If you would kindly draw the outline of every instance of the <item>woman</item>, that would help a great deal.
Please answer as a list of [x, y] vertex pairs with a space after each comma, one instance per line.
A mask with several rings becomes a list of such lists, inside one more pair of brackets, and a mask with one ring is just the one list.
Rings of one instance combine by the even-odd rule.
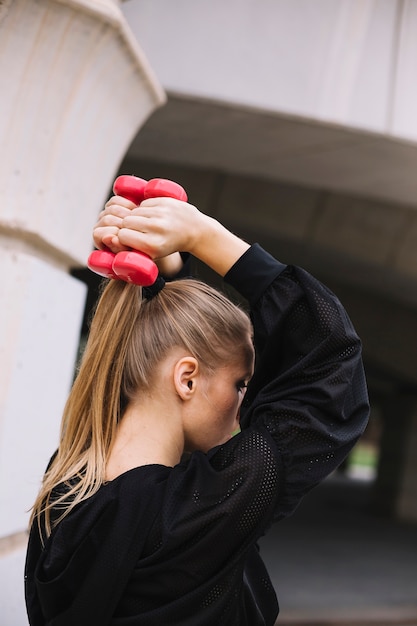
[[107, 204], [93, 233], [96, 246], [117, 252], [127, 248], [139, 249], [158, 261], [161, 272], [172, 275], [182, 268], [180, 252], [193, 254], [235, 287], [250, 304], [250, 317], [215, 290], [193, 279], [174, 280], [145, 290], [121, 281], [109, 281], [100, 298], [81, 367], [65, 408], [59, 447], [46, 473], [34, 510], [26, 566], [26, 601], [31, 626], [128, 625], [273, 626], [278, 613], [278, 603], [256, 543], [272, 524], [292, 512], [304, 494], [340, 464], [365, 428], [369, 411], [359, 340], [344, 309], [333, 294], [304, 270], [277, 262], [257, 244], [251, 246], [191, 205], [171, 198], [148, 199], [138, 207], [116, 195]]

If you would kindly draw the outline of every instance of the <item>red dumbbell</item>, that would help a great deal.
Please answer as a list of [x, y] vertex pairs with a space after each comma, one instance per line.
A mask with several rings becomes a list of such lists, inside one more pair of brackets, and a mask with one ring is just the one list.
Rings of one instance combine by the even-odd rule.
[[[123, 251], [116, 254], [106, 250], [96, 250], [90, 254], [87, 264], [90, 270], [104, 277], [119, 279], [145, 287], [151, 285], [156, 281], [158, 274], [158, 268], [149, 256], [138, 251]], [[183, 201], [187, 201], [187, 195], [184, 189], [175, 182], [165, 179], [153, 179], [148, 181], [132, 176], [123, 175], [117, 178], [114, 183], [113, 188], [114, 193], [123, 197], [138, 205], [145, 199], [159, 197], [171, 197]]]

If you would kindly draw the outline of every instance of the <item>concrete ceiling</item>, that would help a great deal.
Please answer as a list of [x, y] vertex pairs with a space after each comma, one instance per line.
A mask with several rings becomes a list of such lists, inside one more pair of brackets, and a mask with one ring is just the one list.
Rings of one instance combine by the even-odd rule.
[[[192, 99], [170, 93], [167, 105], [154, 113], [135, 138], [127, 154], [129, 161], [160, 164], [200, 173], [197, 186], [186, 176], [187, 190], [193, 188], [192, 200], [205, 212], [204, 198], [214, 193], [205, 179], [222, 176], [221, 198], [216, 201], [218, 218], [252, 240], [255, 235], [273, 252], [285, 249], [289, 260], [310, 267], [312, 271], [334, 275], [365, 290], [370, 289], [393, 299], [417, 306], [417, 145], [382, 136], [275, 114], [271, 112], [233, 107], [223, 103]], [[161, 171], [153, 165], [146, 172]]]
[[300, 265], [313, 272], [341, 296], [365, 341], [368, 363], [407, 383], [416, 384], [415, 327], [417, 304], [417, 176], [417, 147], [380, 136], [355, 132], [302, 119], [289, 118], [263, 111], [236, 108], [220, 103], [190, 99], [171, 94], [167, 105], [155, 112], [135, 138], [126, 156], [124, 173], [134, 172], [143, 177], [163, 176], [177, 180], [186, 186], [192, 201], [250, 241], [258, 241], [278, 258]]
[[387, 201], [417, 207], [417, 145], [360, 130], [354, 131], [301, 118], [287, 117], [266, 111], [233, 107], [223, 103], [192, 99], [169, 93], [168, 103], [153, 114], [134, 140], [129, 151], [130, 157], [145, 160], [161, 160], [179, 165], [203, 168], [259, 178], [293, 183], [299, 185], [358, 195], [362, 197]]

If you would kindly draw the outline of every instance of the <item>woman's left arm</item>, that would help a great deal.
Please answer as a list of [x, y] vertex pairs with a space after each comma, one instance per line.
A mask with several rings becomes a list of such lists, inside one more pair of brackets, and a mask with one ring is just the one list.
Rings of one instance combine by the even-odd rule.
[[251, 314], [255, 332], [256, 362], [255, 373], [249, 385], [241, 411], [242, 427], [254, 426], [268, 432], [274, 441], [283, 469], [277, 513], [277, 517], [289, 514], [304, 494], [340, 465], [362, 433], [368, 421], [369, 407], [360, 340], [345, 310], [335, 295], [311, 275], [300, 268], [282, 265], [256, 244], [239, 260], [225, 277], [251, 303]]

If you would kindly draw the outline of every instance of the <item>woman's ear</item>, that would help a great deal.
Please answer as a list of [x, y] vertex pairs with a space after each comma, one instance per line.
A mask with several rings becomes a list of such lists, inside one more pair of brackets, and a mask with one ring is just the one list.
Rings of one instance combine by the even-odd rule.
[[175, 364], [173, 373], [174, 377], [174, 385], [177, 393], [181, 399], [185, 401], [190, 399], [194, 396], [197, 384], [199, 369], [199, 365], [197, 359], [191, 356], [187, 356], [179, 359]]

